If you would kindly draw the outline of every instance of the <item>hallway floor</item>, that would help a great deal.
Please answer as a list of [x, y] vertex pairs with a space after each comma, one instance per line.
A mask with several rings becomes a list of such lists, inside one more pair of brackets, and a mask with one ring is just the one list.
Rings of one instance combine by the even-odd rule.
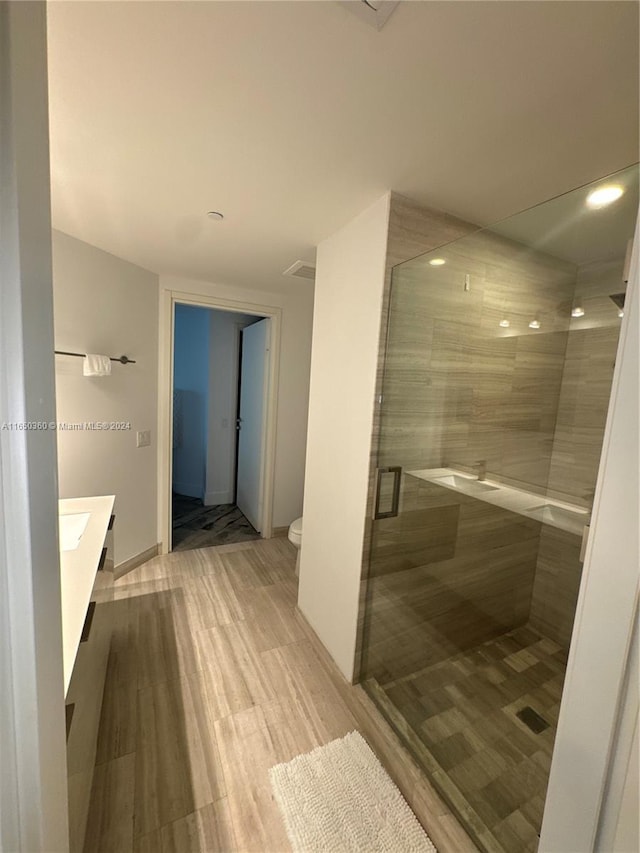
[[296, 608], [295, 550], [284, 537], [170, 554], [155, 558], [115, 582], [113, 608], [114, 629], [103, 702], [96, 763], [84, 853], [201, 853], [221, 850], [272, 853], [291, 849], [270, 788], [267, 769], [357, 728], [369, 741], [422, 821], [440, 853], [470, 853], [476, 849], [360, 688], [348, 686]]
[[236, 505], [229, 504], [206, 507], [200, 499], [183, 496], [173, 493], [172, 498], [172, 523], [173, 551], [189, 550], [250, 541], [261, 538], [259, 534]]

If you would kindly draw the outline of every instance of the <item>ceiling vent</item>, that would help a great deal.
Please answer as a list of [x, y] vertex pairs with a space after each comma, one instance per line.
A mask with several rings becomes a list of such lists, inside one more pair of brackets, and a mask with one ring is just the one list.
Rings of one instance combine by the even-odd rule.
[[368, 24], [375, 29], [381, 30], [395, 9], [399, 4], [399, 0], [338, 0], [339, 3]]
[[283, 275], [302, 278], [309, 280], [315, 280], [315, 267], [308, 263], [301, 261], [297, 261], [283, 272]]

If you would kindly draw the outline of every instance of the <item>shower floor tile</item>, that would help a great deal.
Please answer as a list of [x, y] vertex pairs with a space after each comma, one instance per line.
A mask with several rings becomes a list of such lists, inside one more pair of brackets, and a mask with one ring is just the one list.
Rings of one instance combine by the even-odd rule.
[[[484, 849], [509, 853], [536, 850], [558, 717], [560, 697], [566, 666], [566, 651], [527, 625], [400, 679], [375, 686], [376, 699], [394, 707], [390, 717], [397, 717], [398, 712], [408, 724], [411, 743], [418, 755], [426, 748], [431, 766], [434, 760], [442, 771], [437, 774], [444, 795], [453, 803], [464, 803]], [[517, 715], [525, 706], [531, 708], [550, 725], [537, 735]]]

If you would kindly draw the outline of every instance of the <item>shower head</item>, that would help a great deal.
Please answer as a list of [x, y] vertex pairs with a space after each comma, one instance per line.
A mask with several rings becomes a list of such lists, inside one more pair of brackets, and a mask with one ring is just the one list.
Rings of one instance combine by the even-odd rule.
[[616, 294], [610, 294], [609, 297], [619, 309], [624, 309], [625, 293], [618, 293]]

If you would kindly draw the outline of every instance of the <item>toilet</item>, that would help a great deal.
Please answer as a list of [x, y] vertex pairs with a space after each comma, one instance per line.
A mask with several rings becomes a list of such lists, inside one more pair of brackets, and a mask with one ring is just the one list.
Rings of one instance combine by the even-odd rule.
[[300, 517], [293, 521], [289, 527], [288, 536], [289, 541], [296, 547], [297, 551], [295, 574], [299, 576], [300, 556], [300, 552], [302, 536], [302, 531], [303, 519]]

